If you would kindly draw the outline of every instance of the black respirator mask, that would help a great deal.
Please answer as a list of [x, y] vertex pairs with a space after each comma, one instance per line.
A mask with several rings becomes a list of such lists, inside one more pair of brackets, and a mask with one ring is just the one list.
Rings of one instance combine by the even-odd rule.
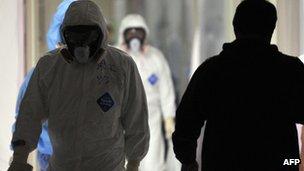
[[85, 64], [86, 63], [96, 55], [100, 47], [101, 41], [103, 36], [98, 26], [85, 26], [79, 25], [81, 26], [71, 26], [66, 28], [63, 33], [64, 38], [68, 48], [69, 53], [70, 53], [77, 62], [81, 64]]
[[140, 52], [144, 43], [146, 37], [146, 33], [144, 29], [142, 28], [128, 28], [130, 29], [126, 29], [124, 33], [124, 39], [128, 49], [129, 49], [129, 51], [136, 53], [136, 52]]

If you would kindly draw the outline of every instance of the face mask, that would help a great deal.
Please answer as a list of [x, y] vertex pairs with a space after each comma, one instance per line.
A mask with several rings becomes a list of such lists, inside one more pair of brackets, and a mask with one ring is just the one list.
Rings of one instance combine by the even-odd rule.
[[74, 26], [67, 28], [64, 33], [65, 42], [67, 43], [67, 46], [70, 53], [77, 62], [81, 64], [85, 64], [88, 63], [97, 52], [99, 47], [100, 47], [100, 43], [102, 38], [102, 35], [99, 30], [98, 27], [92, 26]]
[[139, 39], [135, 38], [133, 38], [129, 43], [129, 47], [131, 52], [134, 53], [139, 53], [140, 52], [141, 44]]
[[88, 62], [90, 55], [90, 50], [89, 46], [79, 46], [81, 47], [76, 47], [74, 50], [74, 55], [76, 59], [80, 64], [84, 64]]

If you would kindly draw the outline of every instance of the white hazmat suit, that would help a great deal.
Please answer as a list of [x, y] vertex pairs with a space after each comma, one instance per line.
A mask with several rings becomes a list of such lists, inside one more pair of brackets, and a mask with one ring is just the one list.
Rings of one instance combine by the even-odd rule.
[[164, 137], [162, 131], [162, 121], [164, 118], [165, 128], [169, 144], [169, 154], [167, 155], [171, 157], [166, 159], [172, 162], [172, 157], [177, 169], [179, 167], [179, 163], [173, 155], [171, 139], [171, 134], [174, 130], [174, 123], [173, 119], [175, 115], [175, 97], [173, 83], [169, 66], [164, 56], [161, 51], [149, 45], [145, 42], [141, 52], [137, 53], [130, 51], [127, 47], [124, 35], [126, 30], [134, 28], [139, 28], [144, 29], [146, 36], [149, 34], [149, 30], [144, 20], [140, 15], [134, 14], [130, 14], [123, 19], [119, 30], [119, 34], [118, 47], [130, 54], [136, 63], [140, 73], [146, 93], [148, 105], [150, 136], [150, 143], [149, 150], [146, 156], [142, 161], [139, 168], [140, 171], [160, 171], [167, 170], [164, 156], [165, 150]]
[[[13, 142], [19, 142], [19, 146], [15, 150], [19, 157], [27, 157], [28, 153], [35, 149], [40, 135], [42, 121], [48, 119], [49, 133], [54, 152], [50, 160], [49, 171], [124, 171], [125, 158], [129, 161], [141, 161], [148, 151], [149, 141], [148, 117], [145, 93], [135, 62], [125, 53], [115, 48], [108, 46], [106, 24], [104, 19], [97, 5], [90, 1], [76, 1], [71, 4], [66, 13], [62, 26], [62, 31], [65, 27], [82, 25], [87, 26], [98, 26], [103, 34], [99, 50], [100, 55], [84, 64], [80, 64], [76, 62], [67, 60], [58, 49], [47, 54], [40, 59], [35, 69], [20, 107], [20, 113], [17, 119], [16, 128], [13, 137]], [[20, 146], [20, 140], [26, 143]], [[25, 160], [19, 158], [20, 162]]]

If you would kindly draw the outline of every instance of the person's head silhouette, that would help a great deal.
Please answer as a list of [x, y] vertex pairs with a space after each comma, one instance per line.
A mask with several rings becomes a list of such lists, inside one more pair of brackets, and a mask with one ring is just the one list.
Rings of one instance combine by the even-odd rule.
[[265, 0], [245, 0], [237, 7], [236, 12], [233, 21], [234, 30], [236, 37], [236, 38], [247, 37], [258, 37], [262, 38], [268, 42], [272, 41], [271, 40], [272, 35], [276, 25], [277, 17], [277, 12], [275, 6], [269, 2]]

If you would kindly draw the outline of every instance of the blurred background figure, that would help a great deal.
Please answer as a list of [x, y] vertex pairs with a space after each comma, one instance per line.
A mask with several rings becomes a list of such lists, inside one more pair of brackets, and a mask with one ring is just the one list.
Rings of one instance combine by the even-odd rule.
[[64, 18], [66, 12], [68, 8], [72, 2], [77, 1], [75, 0], [63, 0], [59, 5], [57, 8], [57, 10], [54, 15], [51, 23], [48, 30], [46, 38], [48, 49], [50, 51], [55, 49], [58, 48], [62, 40], [62, 36], [60, 32], [60, 28]]
[[[62, 39], [61, 40], [60, 28], [64, 18], [65, 14], [66, 11], [70, 4], [76, 0], [64, 0], [58, 7], [56, 13], [55, 13], [47, 34], [47, 42], [48, 48], [50, 51], [55, 49], [58, 48], [59, 44], [60, 43]], [[37, 158], [39, 166], [41, 171], [46, 171], [48, 166], [49, 159], [53, 152], [50, 140], [48, 133], [48, 125], [47, 121], [43, 123], [41, 135], [40, 136], [38, 145], [37, 150]], [[25, 93], [30, 79], [33, 73], [33, 69], [31, 69], [26, 76], [22, 85], [20, 88], [16, 106], [16, 118], [18, 117], [20, 104]]]
[[[173, 160], [172, 150], [168, 150], [170, 158], [167, 158], [165, 144], [166, 140], [168, 143], [168, 149], [172, 149], [171, 136], [174, 130], [175, 102], [175, 98], [174, 89], [169, 66], [162, 52], [148, 43], [147, 38], [149, 35], [149, 30], [143, 17], [137, 14], [130, 14], [123, 19], [119, 29], [118, 46], [121, 49], [129, 53], [136, 63], [143, 82], [147, 97], [149, 117], [150, 137], [150, 145], [148, 153], [141, 163], [139, 170], [142, 171], [152, 171], [156, 170], [161, 171], [167, 170], [165, 166], [166, 159], [167, 161], [176, 166], [171, 170], [179, 170], [178, 168], [179, 164], [177, 160]], [[162, 123], [164, 123], [164, 135], [162, 129]]]

